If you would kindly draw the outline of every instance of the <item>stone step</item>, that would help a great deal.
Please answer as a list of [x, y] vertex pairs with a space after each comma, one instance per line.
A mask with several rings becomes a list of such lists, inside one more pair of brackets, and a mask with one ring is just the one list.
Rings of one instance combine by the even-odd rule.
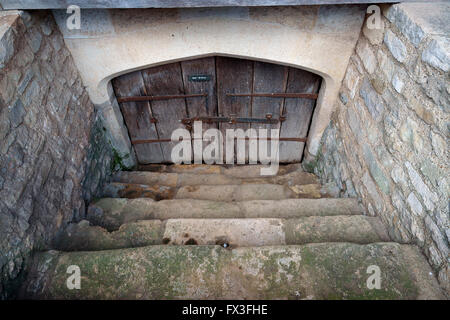
[[159, 244], [182, 245], [224, 245], [228, 247], [290, 245], [324, 242], [347, 242], [363, 244], [390, 241], [387, 232], [378, 218], [363, 216], [326, 216], [324, 217], [307, 217], [292, 219], [264, 218], [234, 219], [169, 219], [165, 221], [157, 220], [146, 220], [123, 224], [117, 231], [109, 232], [99, 226], [90, 226], [88, 221], [84, 220], [77, 224], [70, 224], [62, 234], [57, 239], [55, 248], [62, 251], [89, 251], [114, 249], [145, 246]]
[[291, 198], [296, 198], [296, 193], [288, 187], [283, 185], [269, 184], [246, 184], [244, 185], [224, 185], [206, 186], [202, 185], [198, 186], [189, 186], [181, 187], [177, 192], [175, 196], [176, 199], [196, 199], [203, 200], [226, 201], [266, 200], [279, 200]]
[[[182, 173], [205, 174], [222, 174], [234, 177], [243, 178], [257, 178], [261, 176], [261, 168], [268, 167], [263, 165], [218, 165], [196, 164], [169, 165], [153, 164], [146, 165], [138, 165], [138, 171], [145, 171], [165, 173]], [[303, 171], [301, 164], [296, 164], [280, 165], [277, 175], [282, 175], [296, 171]]]
[[[402, 245], [393, 242], [362, 245], [347, 243], [325, 243], [294, 246], [244, 247], [229, 250], [218, 246], [153, 246], [115, 250], [98, 251], [64, 252], [52, 251], [35, 254], [25, 282], [21, 289], [19, 298], [47, 299], [321, 299], [444, 299], [443, 295], [429, 265], [416, 246]], [[81, 273], [80, 289], [72, 290], [67, 287], [69, 266], [78, 266]], [[380, 271], [380, 289], [367, 287], [368, 277], [374, 276], [372, 267]]]
[[154, 200], [181, 199], [194, 199], [224, 201], [263, 200], [275, 200], [291, 198], [320, 198], [326, 195], [319, 184], [297, 185], [288, 187], [283, 185], [273, 184], [254, 184], [232, 185], [213, 185], [185, 186], [180, 188], [154, 185], [152, 186], [148, 185], [113, 182], [106, 185], [103, 190], [102, 197], [127, 198], [133, 199], [138, 198], [150, 198]]
[[120, 198], [102, 198], [90, 204], [86, 218], [93, 224], [103, 227], [110, 231], [118, 230], [122, 224], [141, 220], [159, 219], [163, 220], [177, 218], [295, 218], [309, 216], [358, 215], [363, 213], [356, 199], [346, 198], [296, 199], [272, 200], [257, 200], [234, 202], [227, 202], [190, 199], [180, 199], [156, 201], [149, 198], [128, 199]]
[[298, 171], [276, 176], [240, 177], [236, 177], [232, 175], [220, 174], [175, 173], [146, 172], [144, 171], [120, 171], [113, 175], [112, 180], [114, 182], [135, 184], [164, 186], [173, 187], [194, 186], [201, 185], [229, 185], [252, 184], [284, 184], [289, 186], [313, 184], [318, 184], [318, 179], [314, 174]]
[[160, 220], [145, 220], [122, 224], [117, 231], [109, 232], [105, 229], [99, 226], [93, 226], [86, 220], [80, 221], [82, 222], [69, 224], [64, 231], [60, 233], [53, 243], [53, 248], [63, 251], [91, 251], [106, 250], [126, 248], [139, 247], [151, 245], [163, 244], [164, 222]]
[[139, 198], [150, 198], [157, 201], [167, 199], [173, 199], [178, 189], [173, 187], [154, 185], [136, 184], [113, 182], [105, 185], [102, 191], [102, 197], [121, 198], [128, 198], [132, 199]]

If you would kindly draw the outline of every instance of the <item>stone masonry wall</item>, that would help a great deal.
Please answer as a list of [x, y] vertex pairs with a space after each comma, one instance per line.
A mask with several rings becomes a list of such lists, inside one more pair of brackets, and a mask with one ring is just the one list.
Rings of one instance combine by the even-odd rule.
[[50, 247], [52, 239], [61, 228], [70, 221], [82, 219], [85, 213], [85, 201], [92, 197], [110, 173], [113, 153], [101, 124], [83, 86], [76, 67], [51, 14], [47, 12], [36, 12], [0, 11], [0, 292], [0, 299], [11, 298], [16, 286], [20, 283], [22, 271], [31, 252]]
[[421, 247], [435, 270], [441, 284], [449, 290], [449, 276], [448, 261], [450, 229], [449, 210], [449, 172], [448, 143], [450, 124], [450, 84], [449, 80], [450, 58], [450, 41], [449, 36], [450, 4], [439, 3], [435, 4], [401, 4], [383, 7], [383, 29], [369, 30], [365, 24], [349, 64], [332, 120], [323, 137], [319, 156], [314, 170], [324, 182], [333, 185], [345, 196], [359, 196], [369, 215], [378, 215], [389, 228], [392, 237], [397, 241], [416, 243]]

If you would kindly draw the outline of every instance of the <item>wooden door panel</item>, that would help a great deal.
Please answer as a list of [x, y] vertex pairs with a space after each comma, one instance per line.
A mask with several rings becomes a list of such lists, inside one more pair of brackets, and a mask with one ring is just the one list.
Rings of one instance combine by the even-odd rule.
[[[224, 57], [217, 57], [216, 60], [218, 109], [219, 115], [228, 116], [235, 114], [238, 117], [251, 117], [251, 97], [239, 97], [227, 96], [228, 93], [251, 93], [253, 88], [253, 61], [247, 60]], [[224, 123], [220, 123], [218, 128], [222, 131], [224, 142], [226, 138], [226, 129], [239, 129], [247, 130], [251, 126], [248, 124], [240, 123], [234, 124]], [[246, 143], [246, 150], [248, 150], [248, 143]], [[225, 144], [224, 146], [224, 160], [225, 158]]]
[[[164, 65], [147, 69], [142, 71], [145, 87], [147, 95], [153, 96], [176, 95], [184, 95], [183, 79], [182, 80], [180, 63], [171, 63], [173, 64]], [[151, 106], [154, 116], [157, 120], [156, 126], [160, 139], [170, 139], [173, 131], [179, 128], [184, 128], [184, 125], [178, 121], [187, 117], [186, 106], [185, 99], [169, 99], [165, 100], [151, 100]], [[171, 162], [171, 150], [176, 143], [170, 142], [162, 142], [161, 147], [163, 152], [164, 162]]]
[[[252, 87], [253, 79], [252, 75], [253, 69], [253, 63], [252, 61], [233, 58], [221, 57], [217, 57], [216, 63], [218, 90], [218, 113], [227, 116], [234, 114], [244, 117], [249, 117], [251, 108], [251, 97], [233, 97], [225, 95], [228, 93], [247, 93], [252, 92]], [[239, 126], [248, 126], [245, 124], [239, 124]], [[224, 124], [225, 127], [228, 124]]]
[[[284, 93], [286, 89], [286, 85], [288, 72], [288, 67], [272, 64], [259, 62], [255, 62], [254, 67], [254, 86], [253, 93]], [[282, 110], [284, 99], [280, 98], [260, 97], [253, 97], [252, 108], [252, 117], [260, 118], [264, 118], [266, 114], [271, 113], [273, 118], [277, 118]], [[268, 129], [275, 128], [279, 128], [279, 124], [260, 124], [254, 123], [251, 128], [264, 128]]]
[[[286, 98], [284, 105], [284, 113], [287, 119], [281, 124], [280, 137], [302, 138], [307, 136], [308, 131], [312, 114], [315, 104], [315, 100], [302, 98]], [[305, 70], [290, 68], [289, 71], [286, 93], [292, 93], [296, 92], [301, 93], [317, 93], [320, 85], [320, 77]], [[280, 162], [297, 162], [301, 161], [305, 143], [303, 142], [280, 141]]]
[[[286, 90], [288, 71], [288, 67], [268, 63], [258, 62], [254, 62], [254, 74], [253, 93], [284, 93]], [[272, 114], [273, 118], [278, 119], [282, 111], [284, 100], [283, 98], [257, 97], [253, 97], [252, 106], [252, 117], [257, 118], [264, 118], [268, 114]], [[271, 135], [271, 129], [280, 129], [280, 123], [272, 124], [267, 124], [253, 123], [252, 128], [256, 129], [263, 128], [268, 130], [267, 135], [269, 138]], [[271, 147], [272, 141], [267, 141], [267, 155], [271, 155]]]
[[[158, 134], [154, 123], [150, 121], [153, 116], [148, 100], [143, 102], [126, 102], [119, 104], [130, 136], [131, 141], [145, 139], [159, 139]], [[140, 71], [136, 71], [119, 77], [113, 80], [112, 83], [116, 96], [120, 97], [131, 96], [137, 96], [146, 95], [143, 79]], [[151, 144], [137, 144], [134, 146], [138, 162], [143, 164], [152, 163], [159, 163], [164, 161], [160, 143], [153, 143]]]
[[[187, 112], [190, 118], [199, 117], [217, 116], [216, 78], [215, 65], [215, 57], [209, 57], [186, 61], [181, 62], [181, 66], [185, 92], [187, 94], [207, 93], [207, 97], [186, 98]], [[211, 128], [218, 129], [218, 123], [208, 123], [202, 122], [202, 134], [207, 130]], [[210, 78], [206, 81], [192, 81], [191, 76], [201, 76]], [[203, 142], [202, 145], [204, 149], [210, 142]], [[194, 153], [194, 141], [191, 145]], [[194, 135], [192, 131], [190, 135]]]
[[[306, 138], [316, 101], [314, 95], [311, 99], [303, 98], [269, 97], [254, 96], [255, 94], [268, 93], [282, 94], [287, 93], [302, 93], [317, 94], [321, 83], [320, 77], [307, 71], [269, 63], [226, 57], [208, 57], [159, 66], [121, 76], [111, 81], [117, 97], [126, 97], [130, 99], [120, 99], [120, 105], [132, 142], [139, 140], [150, 140], [143, 144], [134, 143], [138, 163], [148, 163], [171, 162], [171, 152], [174, 142], [150, 142], [153, 140], [170, 139], [173, 131], [179, 128], [187, 128], [180, 120], [184, 118], [227, 116], [233, 115], [244, 118], [265, 118], [269, 112], [274, 120], [283, 115], [287, 116], [284, 122], [273, 124], [258, 123], [250, 119], [241, 119], [247, 123], [209, 122], [202, 122], [203, 132], [210, 128], [220, 128], [225, 140], [227, 129], [257, 129], [262, 128], [271, 129], [276, 128], [280, 130], [280, 138]], [[305, 143], [296, 141], [280, 141], [280, 162], [297, 162], [301, 161]], [[187, 97], [175, 97], [172, 96], [204, 94], [207, 96]], [[132, 100], [142, 100], [141, 96], [150, 96], [143, 99], [149, 101], [128, 102]], [[248, 162], [248, 140], [246, 146], [246, 159]], [[151, 118], [156, 118], [158, 122], [152, 123]], [[173, 97], [161, 99], [161, 96], [171, 96]], [[241, 94], [241, 96], [233, 96], [229, 94]], [[271, 141], [267, 141], [269, 151]], [[210, 143], [204, 142], [203, 147]], [[189, 76], [198, 76], [193, 79]]]
[[[208, 57], [199, 59], [186, 61], [181, 62], [181, 66], [183, 78], [185, 94], [189, 94], [208, 93], [207, 97], [186, 98], [187, 110], [189, 117], [208, 116], [217, 116], [216, 78], [215, 65], [215, 57]], [[206, 81], [193, 81], [188, 78], [193, 75], [203, 75], [208, 76], [211, 78]], [[217, 127], [217, 123], [213, 126]]]

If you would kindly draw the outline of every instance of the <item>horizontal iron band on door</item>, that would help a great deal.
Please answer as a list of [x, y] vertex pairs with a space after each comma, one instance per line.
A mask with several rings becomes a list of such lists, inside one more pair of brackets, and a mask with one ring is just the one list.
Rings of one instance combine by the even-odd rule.
[[228, 96], [239, 97], [260, 97], [281, 98], [301, 98], [312, 99], [316, 99], [318, 98], [318, 94], [301, 93], [241, 93], [243, 94], [236, 93], [238, 94], [230, 93], [225, 94]]
[[272, 115], [268, 114], [265, 118], [254, 118], [236, 117], [230, 116], [232, 117], [203, 117], [185, 118], [180, 120], [180, 122], [186, 125], [189, 125], [196, 121], [201, 121], [206, 123], [219, 122], [232, 123], [230, 124], [237, 123], [254, 123], [271, 124], [275, 124], [285, 120], [286, 118], [283, 116], [278, 119], [272, 119]]
[[[305, 142], [307, 141], [307, 137], [301, 138], [283, 138], [273, 139], [269, 137], [267, 138], [262, 139], [258, 138], [250, 138], [246, 137], [244, 138], [236, 138], [234, 139], [243, 140], [251, 140], [249, 139], [256, 140], [277, 140], [281, 141], [298, 142]], [[152, 143], [169, 142], [177, 142], [177, 140], [173, 141], [170, 139], [149, 139], [147, 140], [135, 140], [131, 142], [133, 145], [138, 144]], [[204, 140], [201, 138], [191, 138], [191, 140]], [[178, 141], [182, 141], [184, 139], [179, 139]]]
[[137, 96], [121, 97], [117, 97], [117, 101], [120, 102], [131, 102], [144, 101], [159, 100], [180, 99], [198, 97], [206, 97], [208, 93], [200, 93], [202, 94], [197, 94], [177, 95], [155, 96]]

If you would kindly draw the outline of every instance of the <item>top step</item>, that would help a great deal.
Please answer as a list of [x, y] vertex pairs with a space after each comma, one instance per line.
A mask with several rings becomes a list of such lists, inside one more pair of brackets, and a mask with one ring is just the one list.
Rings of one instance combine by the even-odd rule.
[[296, 185], [317, 184], [319, 179], [313, 174], [301, 171], [297, 165], [282, 166], [276, 176], [260, 176], [260, 170], [261, 166], [236, 166], [228, 168], [220, 166], [197, 165], [163, 166], [158, 167], [160, 171], [122, 171], [115, 174], [112, 179], [113, 182], [176, 187], [202, 185], [232, 185], [249, 183], [272, 184], [284, 184], [290, 186]]
[[[197, 164], [167, 165], [159, 164], [138, 165], [138, 171], [143, 171], [165, 173], [184, 173], [207, 174], [223, 174], [229, 176], [241, 178], [254, 178], [261, 177], [260, 170], [268, 166], [260, 165], [219, 165]], [[277, 175], [282, 175], [296, 171], [303, 171], [301, 164], [295, 163], [296, 164], [280, 165]]]

